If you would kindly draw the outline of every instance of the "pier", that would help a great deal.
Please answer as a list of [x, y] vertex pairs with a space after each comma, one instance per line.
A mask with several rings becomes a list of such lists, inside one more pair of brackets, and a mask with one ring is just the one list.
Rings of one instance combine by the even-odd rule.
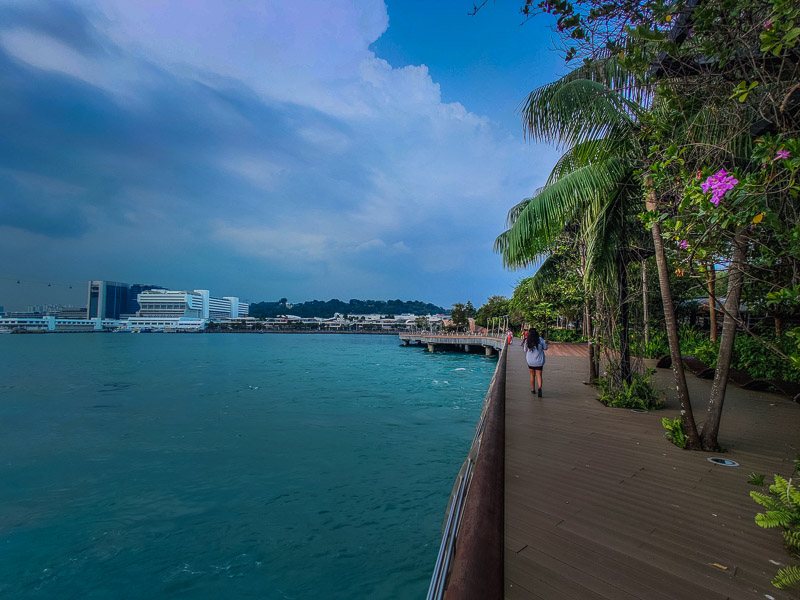
[[504, 338], [491, 336], [467, 334], [434, 334], [424, 332], [420, 333], [399, 333], [399, 339], [406, 345], [426, 345], [429, 352], [435, 352], [439, 348], [457, 348], [469, 353], [482, 350], [487, 356], [496, 355], [503, 348]]
[[[780, 530], [757, 527], [753, 517], [763, 509], [748, 496], [751, 490], [765, 490], [747, 483], [751, 473], [764, 474], [767, 486], [775, 473], [791, 477], [800, 447], [800, 406], [781, 395], [728, 386], [720, 438], [727, 452], [718, 454], [681, 450], [665, 439], [660, 419], [679, 415], [671, 370], [658, 370], [653, 382], [668, 394], [666, 409], [645, 413], [605, 407], [596, 400], [596, 389], [583, 383], [588, 373], [587, 348], [578, 344], [551, 344], [544, 373], [543, 399], [530, 394], [528, 370], [518, 340], [506, 351], [504, 388], [504, 456], [487, 458], [501, 474], [503, 516], [502, 585], [494, 577], [492, 564], [481, 564], [469, 546], [484, 544], [472, 533], [466, 540], [457, 535], [450, 573], [459, 572], [457, 584], [445, 586], [444, 598], [503, 598], [525, 600], [605, 600], [800, 599], [800, 590], [779, 590], [769, 583], [779, 568], [793, 562], [784, 548]], [[690, 391], [698, 416], [703, 414], [712, 382], [689, 376]], [[707, 461], [715, 456], [737, 462], [740, 466], [724, 466]], [[484, 591], [486, 577], [493, 580], [491, 593]], [[489, 525], [484, 537], [491, 544], [493, 534]], [[479, 502], [470, 492], [465, 504]]]

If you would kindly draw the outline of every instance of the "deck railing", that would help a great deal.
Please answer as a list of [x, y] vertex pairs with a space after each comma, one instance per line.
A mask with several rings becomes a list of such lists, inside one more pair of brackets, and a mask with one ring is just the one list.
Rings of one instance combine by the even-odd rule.
[[482, 408], [469, 453], [458, 474], [447, 508], [440, 547], [427, 596], [427, 600], [437, 600], [444, 597], [489, 600], [503, 597], [503, 523], [504, 501], [504, 436], [505, 392], [507, 343], [501, 354]]

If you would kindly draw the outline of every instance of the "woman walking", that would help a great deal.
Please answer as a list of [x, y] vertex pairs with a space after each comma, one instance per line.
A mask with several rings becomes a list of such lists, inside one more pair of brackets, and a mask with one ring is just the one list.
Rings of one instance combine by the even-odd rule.
[[531, 382], [531, 393], [536, 393], [537, 389], [536, 381], [538, 378], [538, 397], [542, 397], [542, 371], [546, 359], [545, 352], [547, 349], [547, 344], [545, 340], [540, 337], [537, 330], [533, 328], [528, 331], [528, 334], [524, 341], [524, 345], [526, 357], [526, 361], [529, 367]]

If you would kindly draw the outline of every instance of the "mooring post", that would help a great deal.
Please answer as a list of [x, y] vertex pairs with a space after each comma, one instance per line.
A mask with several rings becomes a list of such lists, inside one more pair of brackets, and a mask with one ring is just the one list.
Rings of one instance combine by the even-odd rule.
[[431, 343], [428, 343], [427, 346], [428, 351], [430, 352], [434, 352], [435, 350], [435, 344]]

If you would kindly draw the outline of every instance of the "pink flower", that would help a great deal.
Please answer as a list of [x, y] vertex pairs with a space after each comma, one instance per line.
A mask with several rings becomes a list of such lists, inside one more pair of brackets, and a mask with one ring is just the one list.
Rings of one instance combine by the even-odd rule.
[[688, 241], [684, 240], [683, 239], [680, 243], [680, 248], [682, 249], [686, 249], [689, 245]]
[[776, 154], [776, 156], [774, 160], [783, 159], [789, 159], [790, 157], [790, 152], [787, 150], [778, 150]]
[[764, 25], [764, 28], [767, 29], [771, 29], [773, 25], [773, 23], [771, 20], [767, 20]]
[[709, 177], [701, 186], [703, 193], [707, 194], [710, 190], [712, 194], [710, 201], [714, 205], [718, 206], [725, 193], [733, 188], [739, 181], [729, 174], [723, 168], [715, 174]]

